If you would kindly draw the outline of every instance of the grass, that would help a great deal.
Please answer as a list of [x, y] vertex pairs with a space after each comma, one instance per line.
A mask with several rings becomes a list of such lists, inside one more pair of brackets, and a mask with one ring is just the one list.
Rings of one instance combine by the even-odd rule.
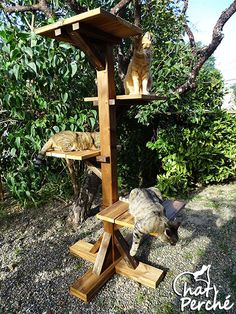
[[180, 312], [175, 309], [176, 306], [169, 302], [162, 304], [161, 306], [159, 305], [155, 305], [153, 309], [153, 314], [177, 314]]
[[184, 254], [184, 258], [187, 260], [192, 260], [193, 258], [193, 254], [191, 252], [187, 252]]
[[145, 300], [145, 295], [141, 292], [139, 290], [136, 296], [136, 300], [138, 304], [142, 304]]
[[205, 254], [205, 249], [199, 248], [198, 247], [196, 254], [198, 257], [203, 257]]

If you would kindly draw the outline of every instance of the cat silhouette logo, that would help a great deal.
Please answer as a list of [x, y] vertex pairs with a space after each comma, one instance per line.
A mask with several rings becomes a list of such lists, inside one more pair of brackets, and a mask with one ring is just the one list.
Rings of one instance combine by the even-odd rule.
[[215, 284], [211, 284], [210, 271], [212, 265], [203, 265], [199, 271], [193, 272], [184, 272], [180, 274], [174, 279], [173, 284], [173, 289], [176, 294], [180, 297], [181, 311], [182, 312], [188, 309], [192, 311], [198, 311], [203, 310], [210, 311], [218, 309], [227, 311], [233, 308], [234, 304], [230, 301], [231, 295], [227, 296], [224, 301], [220, 300], [218, 296], [219, 292]]

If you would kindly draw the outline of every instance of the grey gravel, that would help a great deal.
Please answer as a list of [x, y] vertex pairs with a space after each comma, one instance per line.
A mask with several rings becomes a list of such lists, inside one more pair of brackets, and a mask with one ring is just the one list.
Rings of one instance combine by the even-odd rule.
[[[76, 298], [69, 295], [68, 288], [75, 280], [91, 267], [90, 263], [69, 254], [68, 247], [80, 239], [94, 242], [102, 232], [102, 223], [92, 216], [76, 231], [65, 222], [69, 210], [57, 201], [36, 210], [17, 211], [12, 208], [11, 219], [5, 219], [1, 222], [0, 245], [0, 313], [43, 313], [50, 314], [71, 313], [75, 314], [84, 313], [153, 313], [162, 314], [180, 313], [180, 302], [172, 288], [172, 282], [177, 275], [185, 271], [196, 271], [201, 269], [202, 265], [211, 264], [211, 280], [220, 291], [222, 299], [230, 293], [232, 301], [236, 302], [236, 182], [224, 185], [215, 185], [202, 189], [187, 202], [186, 209], [180, 214], [183, 221], [180, 231], [180, 241], [175, 247], [169, 246], [160, 242], [157, 238], [147, 237], [140, 248], [138, 258], [142, 261], [167, 270], [166, 277], [155, 290], [141, 285], [131, 280], [116, 274], [107, 282], [90, 303], [87, 304]], [[231, 310], [226, 313], [236, 313], [236, 305]], [[124, 229], [125, 234], [130, 231]], [[189, 311], [184, 313], [195, 313]]]

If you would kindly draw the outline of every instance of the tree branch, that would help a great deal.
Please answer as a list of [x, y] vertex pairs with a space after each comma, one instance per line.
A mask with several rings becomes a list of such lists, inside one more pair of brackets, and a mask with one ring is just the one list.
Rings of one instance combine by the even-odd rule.
[[182, 13], [185, 17], [185, 20], [184, 25], [186, 33], [189, 39], [190, 47], [191, 45], [193, 55], [195, 56], [197, 53], [197, 49], [195, 39], [193, 33], [190, 28], [187, 22], [186, 16], [186, 12], [188, 8], [188, 0], [184, 0], [184, 4], [183, 8]]
[[121, 0], [118, 4], [113, 7], [110, 11], [112, 14], [119, 14], [117, 13], [132, 1], [133, 0]]
[[9, 14], [21, 12], [29, 12], [42, 11], [46, 16], [51, 17], [54, 15], [52, 11], [53, 10], [50, 10], [46, 0], [39, 0], [38, 3], [31, 5], [19, 5], [17, 4], [13, 6], [9, 6], [2, 2], [1, 0], [1, 7], [4, 11], [4, 12]]
[[[220, 44], [224, 36], [222, 32], [223, 28], [225, 24], [236, 11], [236, 0], [234, 0], [230, 6], [222, 12], [214, 27], [212, 35], [212, 39], [209, 45], [197, 50], [196, 55], [197, 59], [193, 65], [190, 75], [186, 82], [180, 86], [175, 90], [177, 93], [182, 94], [196, 87], [196, 79], [199, 72], [203, 65], [214, 52]], [[185, 0], [185, 4], [186, 6], [186, 2], [189, 0]]]
[[135, 25], [140, 27], [141, 23], [141, 5], [139, 0], [133, 0], [134, 8], [134, 23]]
[[67, 0], [67, 2], [72, 11], [73, 11], [77, 14], [83, 13], [83, 12], [87, 11], [87, 8], [78, 4], [75, 0]]

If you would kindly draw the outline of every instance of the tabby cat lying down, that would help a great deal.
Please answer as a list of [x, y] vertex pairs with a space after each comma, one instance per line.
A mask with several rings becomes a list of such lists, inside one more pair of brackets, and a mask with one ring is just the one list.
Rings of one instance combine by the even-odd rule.
[[100, 141], [99, 132], [79, 132], [67, 131], [63, 131], [55, 134], [47, 141], [39, 153], [36, 159], [35, 164], [36, 169], [40, 167], [43, 159], [47, 151], [52, 150], [59, 150], [65, 152], [76, 151], [80, 151], [84, 150], [91, 149], [91, 150], [100, 148]]
[[134, 217], [134, 221], [133, 240], [132, 245], [130, 251], [130, 255], [133, 256], [136, 254], [143, 234], [158, 233], [159, 237], [163, 242], [167, 242], [174, 246], [178, 240], [178, 228], [181, 224], [178, 222], [170, 221], [165, 217], [164, 212], [164, 208], [161, 204], [162, 198], [160, 191], [154, 187], [149, 188], [136, 188], [131, 191], [128, 199], [119, 198], [123, 201], [127, 201], [129, 204], [129, 211]]

